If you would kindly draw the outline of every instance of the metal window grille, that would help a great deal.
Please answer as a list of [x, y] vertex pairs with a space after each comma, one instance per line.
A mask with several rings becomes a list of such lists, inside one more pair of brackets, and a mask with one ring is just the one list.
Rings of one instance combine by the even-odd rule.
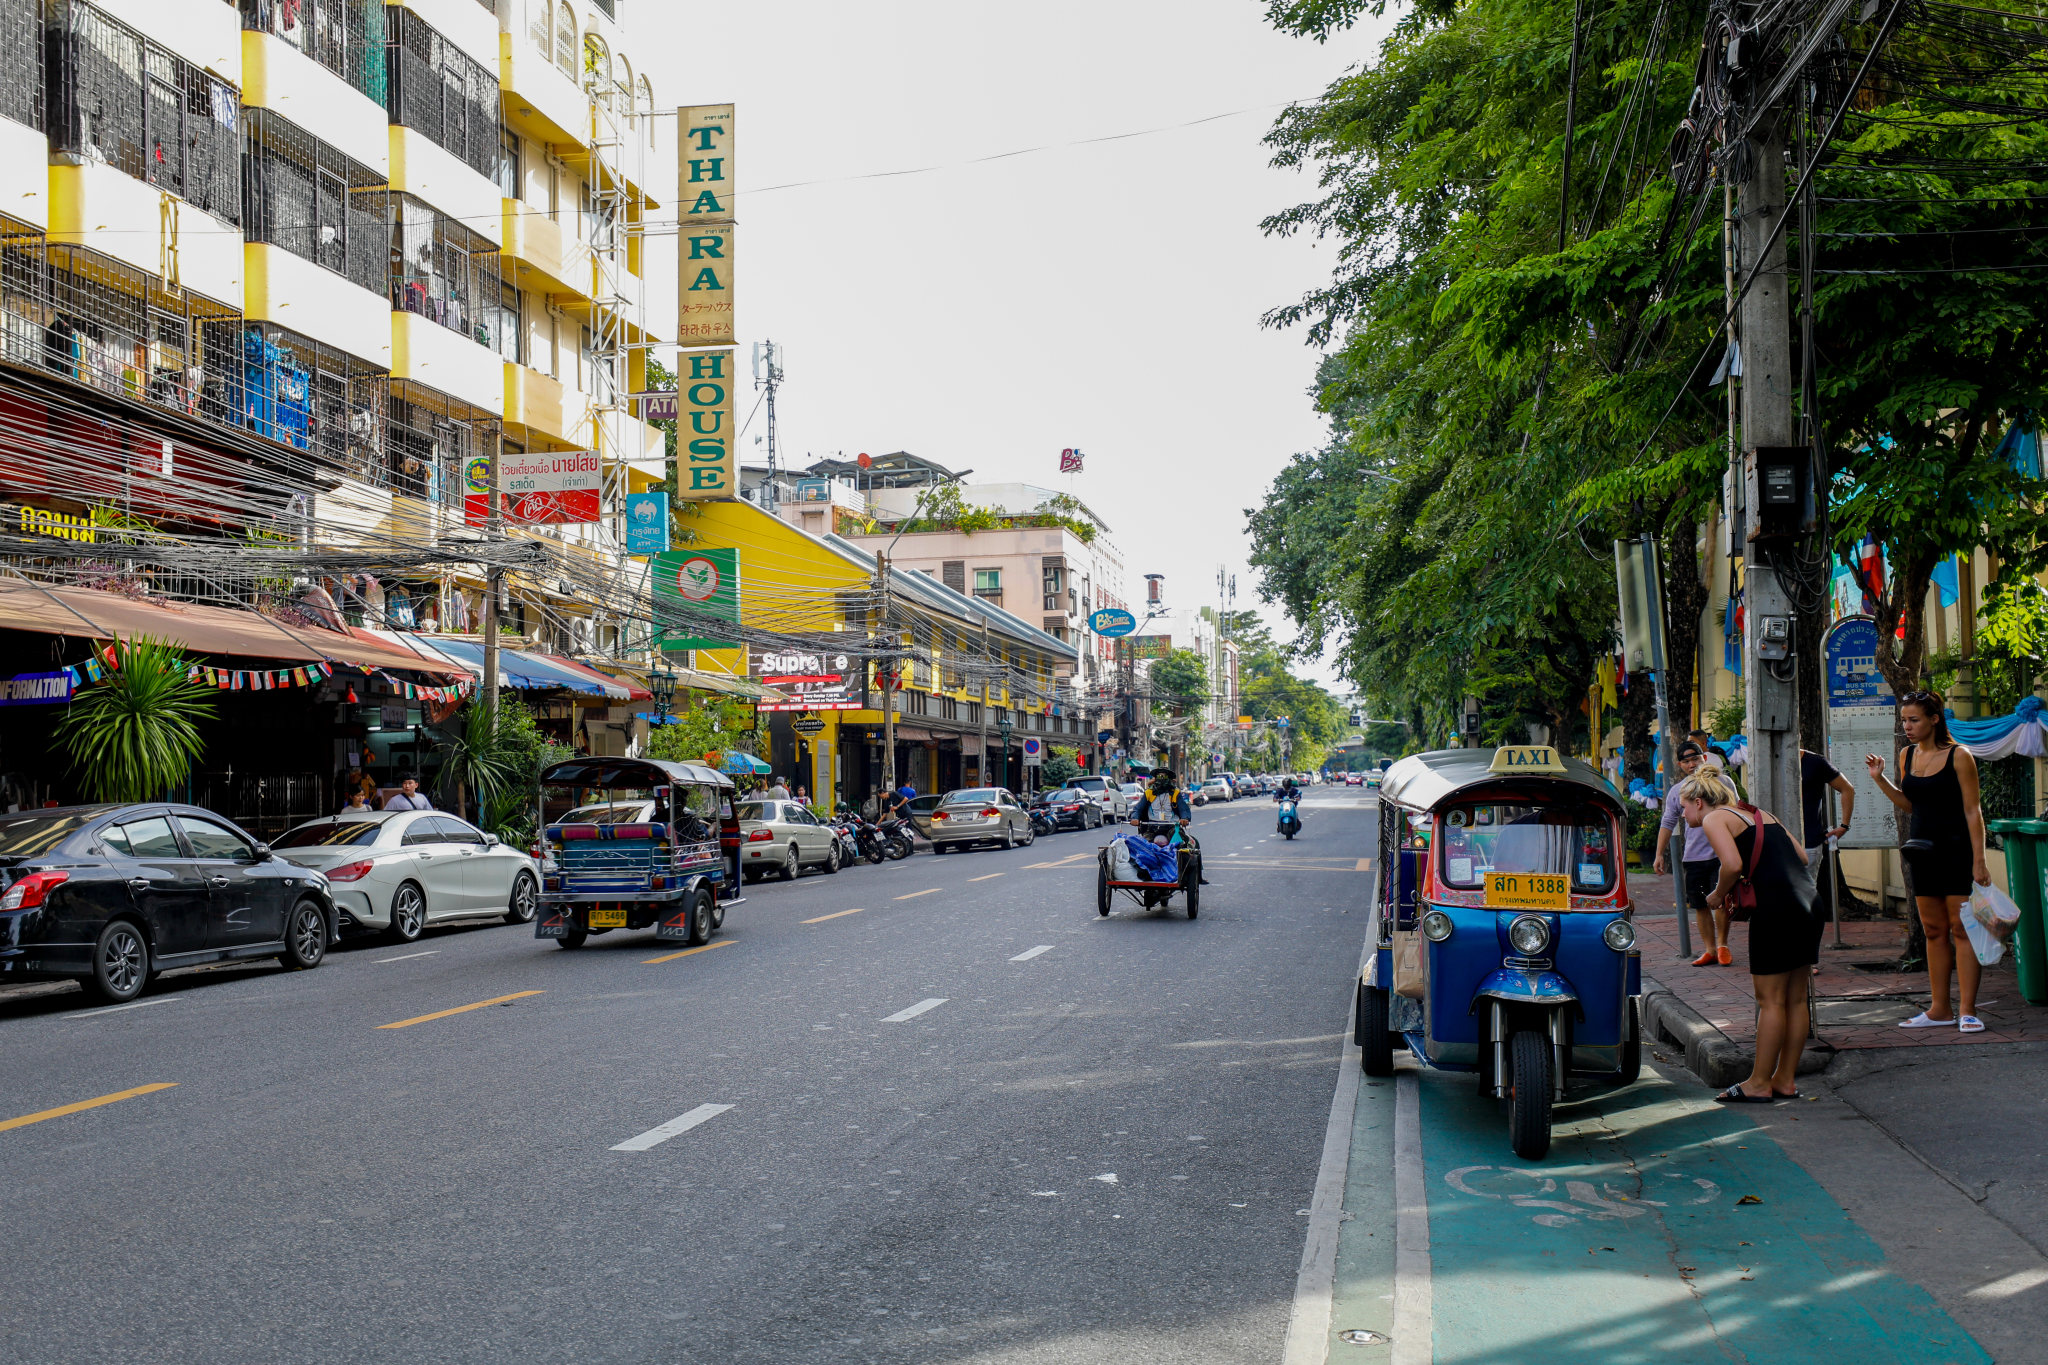
[[244, 29], [272, 33], [339, 76], [356, 89], [382, 106], [388, 97], [386, 7], [382, 0], [239, 0]]
[[498, 248], [487, 239], [409, 195], [391, 195], [392, 222], [389, 285], [394, 309], [418, 314], [494, 349], [503, 304]]
[[455, 524], [461, 521], [463, 498], [463, 470], [469, 462], [494, 455], [500, 428], [496, 417], [409, 381], [392, 381], [386, 407], [386, 463], [381, 485], [441, 508]]
[[388, 52], [391, 80], [387, 106], [391, 122], [413, 128], [487, 177], [498, 178], [502, 148], [500, 129], [500, 86], [495, 74], [468, 56], [410, 10], [391, 7]]
[[381, 482], [382, 440], [388, 379], [367, 362], [272, 324], [249, 323], [240, 331], [242, 426], [253, 433], [320, 456], [329, 466], [345, 469], [370, 482]]
[[44, 93], [42, 67], [41, 9], [39, 0], [0, 0], [0, 115], [39, 130], [44, 126]]
[[615, 4], [614, 0], [592, 0], [593, 7], [605, 14], [609, 18], [616, 19]]
[[239, 145], [240, 99], [237, 89], [169, 53], [90, 5], [74, 0], [49, 0], [47, 29], [46, 124], [52, 152], [75, 163], [100, 162], [176, 195], [231, 225], [240, 222]]
[[253, 108], [245, 112], [244, 186], [244, 234], [249, 241], [273, 244], [333, 271], [372, 293], [383, 294], [389, 267], [390, 210], [381, 175], [272, 111]]
[[554, 48], [554, 60], [557, 67], [573, 79], [576, 70], [577, 38], [578, 34], [577, 23], [573, 9], [566, 3], [560, 3], [556, 9]]

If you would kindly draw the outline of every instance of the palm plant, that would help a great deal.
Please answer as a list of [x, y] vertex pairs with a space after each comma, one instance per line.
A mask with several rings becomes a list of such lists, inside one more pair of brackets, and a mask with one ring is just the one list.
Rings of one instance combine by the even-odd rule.
[[158, 799], [188, 775], [204, 744], [197, 726], [215, 715], [213, 690], [187, 676], [189, 667], [170, 643], [142, 637], [118, 646], [117, 667], [74, 700], [53, 733], [68, 754], [82, 790], [92, 800], [124, 803]]
[[456, 784], [459, 806], [467, 808], [467, 794], [474, 793], [480, 811], [489, 812], [504, 796], [511, 795], [515, 801], [523, 799], [522, 779], [525, 775], [525, 747], [513, 726], [479, 702], [472, 702], [467, 709], [466, 723], [456, 738], [440, 747], [444, 756], [442, 781]]

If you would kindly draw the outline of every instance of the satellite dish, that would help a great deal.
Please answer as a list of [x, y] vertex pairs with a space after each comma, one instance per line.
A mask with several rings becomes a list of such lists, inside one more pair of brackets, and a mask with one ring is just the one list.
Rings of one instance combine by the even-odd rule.
[[871, 467], [873, 462], [870, 455], [863, 452], [858, 455], [856, 463], [861, 468], [866, 469]]

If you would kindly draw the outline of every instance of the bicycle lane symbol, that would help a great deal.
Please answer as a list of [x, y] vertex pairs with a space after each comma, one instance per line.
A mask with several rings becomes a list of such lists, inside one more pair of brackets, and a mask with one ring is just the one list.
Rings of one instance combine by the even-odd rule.
[[[1692, 1178], [1691, 1185], [1700, 1189], [1699, 1198], [1650, 1199], [1625, 1194], [1604, 1183], [1597, 1194], [1591, 1181], [1565, 1180], [1564, 1191], [1571, 1202], [1543, 1197], [1558, 1193], [1558, 1180], [1534, 1171], [1480, 1165], [1456, 1168], [1445, 1175], [1445, 1183], [1462, 1194], [1478, 1198], [1504, 1200], [1520, 1208], [1553, 1210], [1531, 1215], [1534, 1222], [1545, 1227], [1576, 1227], [1580, 1221], [1619, 1221], [1645, 1216], [1650, 1208], [1707, 1204], [1719, 1194], [1718, 1184], [1702, 1178]], [[1691, 1193], [1681, 1172], [1665, 1170], [1663, 1177], [1681, 1183], [1656, 1190], [1674, 1196]], [[1481, 1185], [1496, 1188], [1474, 1188], [1473, 1179]]]

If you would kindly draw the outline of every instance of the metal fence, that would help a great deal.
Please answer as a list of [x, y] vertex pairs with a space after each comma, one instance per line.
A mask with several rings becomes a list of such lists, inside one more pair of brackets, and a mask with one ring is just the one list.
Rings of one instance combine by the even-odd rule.
[[420, 314], [485, 346], [496, 349], [503, 297], [498, 248], [493, 242], [410, 195], [390, 195], [393, 222], [390, 288], [393, 309]]
[[386, 7], [382, 0], [240, 0], [243, 28], [270, 33], [317, 61], [378, 104], [385, 104], [388, 92]]
[[390, 212], [382, 176], [269, 109], [245, 110], [243, 186], [246, 240], [273, 244], [344, 276], [372, 293], [384, 293], [389, 266]]
[[232, 225], [240, 222], [239, 145], [240, 97], [236, 88], [168, 52], [94, 7], [75, 0], [49, 0], [46, 81], [46, 126], [52, 152], [78, 162], [106, 164], [177, 196]]
[[500, 133], [500, 87], [495, 73], [476, 62], [413, 12], [393, 6], [390, 11], [391, 29], [387, 50], [391, 81], [387, 102], [390, 122], [410, 127], [458, 157], [481, 174], [496, 180], [502, 148]]
[[339, 803], [328, 798], [333, 779], [320, 773], [249, 775], [222, 771], [195, 773], [191, 783], [192, 803], [229, 819], [260, 840], [270, 841], [300, 823], [334, 813]]
[[40, 0], [0, 0], [0, 116], [42, 130], [45, 120], [42, 66], [42, 28]]

